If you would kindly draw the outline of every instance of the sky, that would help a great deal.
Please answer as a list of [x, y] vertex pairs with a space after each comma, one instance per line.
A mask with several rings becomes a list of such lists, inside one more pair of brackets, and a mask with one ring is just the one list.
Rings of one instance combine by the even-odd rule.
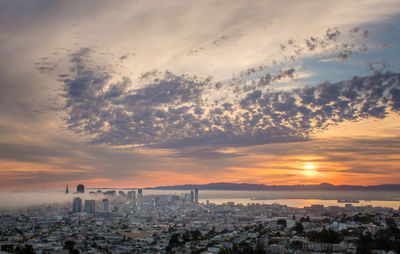
[[89, 187], [146, 187], [162, 185], [203, 184], [216, 182], [257, 183], [280, 185], [329, 183], [361, 185], [400, 184], [400, 4], [398, 0], [277, 1], [261, 0], [212, 0], [197, 1], [125, 0], [105, 1], [3, 0], [0, 6], [0, 190], [42, 189], [60, 189], [81, 183]]

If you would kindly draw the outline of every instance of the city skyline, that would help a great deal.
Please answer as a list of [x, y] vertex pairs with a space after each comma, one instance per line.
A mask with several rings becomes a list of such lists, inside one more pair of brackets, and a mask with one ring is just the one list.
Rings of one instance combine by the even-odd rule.
[[219, 182], [276, 185], [319, 184], [325, 182], [337, 185], [367, 185], [400, 184], [400, 3], [390, 0], [320, 2], [316, 0], [284, 2], [254, 0], [248, 1], [210, 1], [192, 2], [180, 1], [76, 1], [60, 2], [16, 0], [0, 2], [0, 50], [2, 57], [0, 72], [0, 190], [37, 189], [65, 189], [66, 183], [72, 191], [79, 183], [91, 188], [140, 188], [171, 185], [215, 183]]

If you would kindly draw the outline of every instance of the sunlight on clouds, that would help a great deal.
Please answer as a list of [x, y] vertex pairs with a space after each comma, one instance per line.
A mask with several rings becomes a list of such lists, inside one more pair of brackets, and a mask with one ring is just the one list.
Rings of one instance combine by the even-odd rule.
[[[285, 1], [242, 0], [168, 1], [84, 1], [60, 1], [50, 5], [39, 0], [23, 7], [24, 0], [14, 4], [0, 3], [0, 14], [6, 14], [0, 25], [0, 48], [3, 59], [0, 71], [0, 188], [32, 186], [65, 186], [65, 182], [86, 184], [92, 187], [142, 187], [185, 183], [236, 182], [275, 184], [317, 184], [323, 181], [335, 184], [370, 183], [392, 183], [400, 178], [400, 158], [399, 73], [377, 73], [360, 76], [359, 70], [350, 69], [351, 75], [342, 78], [338, 70], [329, 69], [329, 73], [339, 73], [338, 82], [328, 79], [314, 90], [295, 80], [318, 78], [320, 73], [305, 60], [311, 58], [321, 64], [330, 64], [320, 57], [332, 57], [337, 64], [369, 47], [380, 57], [385, 55], [362, 33], [379, 23], [379, 30], [400, 13], [399, 0], [339, 1]], [[361, 27], [359, 33], [352, 33], [355, 27]]]
[[310, 162], [305, 163], [302, 167], [303, 169], [303, 171], [301, 173], [308, 177], [314, 177], [318, 175], [318, 173], [316, 169], [317, 169], [317, 167], [314, 163]]

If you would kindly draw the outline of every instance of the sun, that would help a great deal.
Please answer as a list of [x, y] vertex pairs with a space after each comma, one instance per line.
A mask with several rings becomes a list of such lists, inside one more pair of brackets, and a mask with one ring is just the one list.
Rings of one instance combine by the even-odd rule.
[[315, 164], [311, 162], [309, 162], [305, 163], [302, 167], [303, 171], [302, 170], [302, 174], [308, 177], [312, 177], [316, 175], [317, 173], [318, 172], [314, 169], [316, 169], [316, 165]]

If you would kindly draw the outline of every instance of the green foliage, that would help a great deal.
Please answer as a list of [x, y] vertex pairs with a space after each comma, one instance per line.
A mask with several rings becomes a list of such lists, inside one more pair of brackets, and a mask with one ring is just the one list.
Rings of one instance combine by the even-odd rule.
[[293, 229], [299, 234], [301, 234], [303, 232], [304, 228], [300, 222], [296, 222], [295, 227]]
[[307, 236], [310, 241], [324, 243], [332, 243], [332, 244], [336, 243], [340, 243], [343, 238], [340, 234], [332, 230], [331, 229], [327, 230], [324, 228], [321, 232], [313, 231], [308, 232]]
[[378, 249], [387, 251], [392, 250], [397, 251], [395, 252], [400, 253], [400, 230], [398, 229], [390, 228], [386, 230], [382, 230], [378, 231], [374, 237], [369, 233], [360, 237], [359, 241], [357, 243], [358, 253], [371, 253], [373, 249]]
[[202, 236], [201, 232], [197, 229], [192, 231], [191, 232], [192, 238], [198, 240], [196, 239], [200, 239]]
[[310, 222], [310, 218], [308, 216], [306, 217], [302, 217], [300, 220], [300, 222]]
[[64, 242], [64, 249], [67, 249], [69, 252], [71, 254], [74, 249], [75, 243], [75, 242], [71, 240], [68, 240]]
[[266, 249], [264, 243], [262, 241], [258, 241], [254, 251], [255, 254], [264, 254], [266, 253]]
[[283, 227], [287, 227], [287, 221], [284, 219], [278, 219], [277, 222], [278, 225], [282, 225]]
[[185, 230], [182, 235], [182, 239], [184, 243], [189, 242], [190, 240], [191, 233], [190, 235], [189, 231]]
[[35, 254], [35, 252], [32, 246], [30, 245], [26, 245], [22, 247], [23, 248], [18, 247], [15, 249], [14, 253], [19, 254]]
[[68, 250], [70, 254], [79, 254], [80, 252], [79, 250], [74, 248], [75, 246], [75, 242], [71, 240], [68, 240], [64, 242], [64, 249], [67, 249]]
[[392, 218], [386, 218], [385, 221], [387, 225], [390, 229], [394, 229], [397, 228], [397, 225], [394, 219]]
[[169, 245], [174, 246], [179, 245], [180, 243], [179, 239], [180, 235], [179, 233], [176, 233], [172, 234], [169, 241]]
[[72, 253], [70, 254], [80, 254], [80, 251], [77, 249], [73, 249]]
[[295, 240], [297, 241], [292, 241], [290, 245], [291, 248], [294, 249], [302, 249], [303, 244], [302, 243], [301, 241]]
[[364, 224], [369, 224], [367, 223], [373, 222], [373, 217], [371, 215], [367, 214], [361, 215], [363, 214], [358, 214], [354, 216], [353, 220], [356, 222], [360, 222]]

